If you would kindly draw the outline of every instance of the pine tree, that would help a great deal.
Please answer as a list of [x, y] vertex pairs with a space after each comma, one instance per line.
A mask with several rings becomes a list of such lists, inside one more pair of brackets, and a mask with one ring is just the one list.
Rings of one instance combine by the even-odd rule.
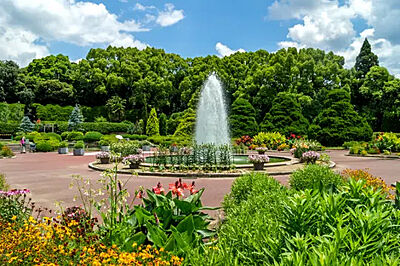
[[240, 137], [244, 135], [255, 136], [253, 135], [257, 134], [258, 128], [257, 123], [255, 118], [256, 112], [254, 108], [249, 101], [243, 98], [237, 98], [233, 103], [231, 109], [231, 114], [229, 118], [231, 130], [232, 137]]
[[80, 109], [78, 105], [76, 105], [72, 111], [68, 122], [68, 128], [70, 131], [75, 130], [79, 130], [80, 128], [80, 126], [83, 122], [83, 116]]
[[192, 137], [194, 133], [194, 131], [196, 120], [196, 112], [191, 108], [187, 108], [183, 113], [183, 115], [177, 128], [173, 136], [176, 137]]
[[167, 117], [163, 112], [160, 116], [159, 121], [159, 125], [160, 135], [165, 136], [167, 135]]
[[356, 59], [355, 68], [357, 72], [357, 78], [364, 78], [369, 71], [371, 67], [376, 66], [380, 65], [379, 64], [378, 56], [374, 54], [371, 50], [371, 46], [369, 43], [367, 38], [366, 37], [363, 44], [359, 54]]
[[284, 135], [288, 135], [292, 133], [300, 135], [303, 135], [307, 133], [309, 123], [307, 119], [303, 116], [301, 106], [298, 100], [298, 95], [292, 93], [286, 92], [280, 92], [273, 101], [271, 109], [265, 116], [263, 121], [261, 125], [261, 130], [266, 131], [277, 131]]
[[24, 132], [29, 132], [33, 131], [34, 127], [34, 125], [30, 120], [28, 116], [24, 116], [22, 120], [21, 121], [19, 128], [19, 130], [23, 131]]
[[327, 95], [327, 99], [324, 103], [324, 108], [314, 120], [312, 125], [309, 128], [309, 138], [317, 140], [326, 146], [338, 146], [347, 141], [357, 140], [368, 141], [372, 135], [372, 130], [369, 124], [355, 111], [353, 106], [350, 102], [350, 95], [349, 93], [350, 89], [347, 85], [345, 88], [331, 90]]
[[155, 108], [152, 108], [148, 119], [147, 121], [146, 130], [146, 134], [149, 136], [159, 135], [160, 134], [159, 127], [159, 122]]

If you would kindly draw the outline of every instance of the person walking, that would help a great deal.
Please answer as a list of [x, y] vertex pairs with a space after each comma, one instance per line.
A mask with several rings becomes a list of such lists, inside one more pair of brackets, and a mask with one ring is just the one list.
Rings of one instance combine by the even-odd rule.
[[21, 139], [20, 143], [21, 149], [21, 153], [26, 153], [26, 143], [24, 135]]

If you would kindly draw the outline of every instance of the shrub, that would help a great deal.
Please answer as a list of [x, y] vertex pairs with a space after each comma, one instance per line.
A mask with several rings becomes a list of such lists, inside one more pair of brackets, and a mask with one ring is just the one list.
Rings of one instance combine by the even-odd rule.
[[29, 132], [33, 131], [35, 126], [30, 120], [28, 116], [24, 116], [22, 120], [21, 121], [19, 128], [19, 130], [25, 132]]
[[83, 138], [84, 141], [87, 142], [95, 142], [100, 140], [102, 136], [103, 135], [99, 132], [93, 131], [88, 131], [90, 132], [86, 132]]
[[255, 118], [256, 112], [254, 108], [248, 100], [241, 98], [237, 98], [233, 103], [231, 107], [231, 115], [229, 116], [229, 120], [231, 127], [231, 137], [239, 137], [245, 135], [254, 136], [258, 130], [258, 126]]
[[64, 132], [62, 132], [60, 136], [61, 136], [62, 140], [63, 140], [67, 139], [68, 135], [70, 132], [66, 131]]
[[13, 157], [15, 155], [9, 147], [4, 145], [1, 149], [0, 154], [0, 156], [5, 157]]
[[109, 146], [110, 145], [110, 141], [109, 141], [105, 139], [101, 139], [98, 144], [101, 146]]
[[81, 125], [83, 122], [83, 116], [78, 105], [76, 105], [72, 111], [68, 121], [68, 129], [71, 130], [79, 130], [81, 129]]
[[70, 141], [75, 141], [82, 140], [84, 136], [82, 132], [76, 131], [71, 131], [73, 132], [69, 132], [67, 136], [67, 140]]
[[294, 189], [299, 190], [303, 190], [308, 189], [317, 188], [321, 186], [325, 188], [329, 188], [333, 187], [334, 188], [343, 183], [343, 180], [341, 176], [333, 171], [327, 166], [318, 165], [314, 164], [310, 164], [303, 169], [297, 170], [291, 174], [289, 182], [290, 186]]
[[84, 149], [85, 147], [85, 145], [83, 141], [77, 141], [74, 146], [74, 149]]
[[167, 116], [163, 113], [161, 113], [159, 120], [159, 127], [160, 135], [164, 136], [168, 134], [167, 123]]
[[9, 186], [6, 181], [6, 178], [4, 174], [0, 173], [0, 190], [3, 191], [7, 191], [9, 188]]
[[122, 140], [117, 142], [111, 143], [110, 148], [111, 151], [116, 153], [121, 154], [122, 157], [125, 157], [132, 154], [137, 154], [139, 150], [139, 146], [137, 142]]
[[173, 135], [176, 137], [183, 137], [187, 138], [193, 136], [195, 124], [196, 122], [196, 115], [195, 111], [191, 108], [189, 108], [184, 111], [182, 116], [180, 120], [179, 118], [179, 123]]
[[315, 164], [318, 159], [320, 158], [320, 154], [314, 151], [306, 151], [308, 152], [304, 152], [301, 157], [301, 162], [305, 162], [307, 164]]
[[125, 138], [127, 138], [131, 140], [145, 140], [149, 137], [145, 135], [129, 134], [123, 134], [122, 136]]
[[253, 139], [253, 144], [260, 146], [266, 147], [269, 149], [277, 149], [278, 146], [286, 142], [286, 138], [278, 132], [259, 132]]
[[59, 143], [54, 141], [48, 140], [42, 140], [35, 142], [36, 144], [36, 150], [40, 152], [48, 152], [53, 151], [58, 148], [59, 144]]
[[59, 105], [48, 104], [46, 105], [36, 104], [31, 105], [36, 109], [36, 117], [40, 118], [41, 120], [50, 121], [68, 121], [68, 119], [70, 115], [73, 110], [73, 106], [67, 106], [63, 107]]
[[67, 148], [68, 146], [68, 142], [64, 141], [62, 141], [61, 143], [60, 141], [58, 148]]
[[59, 141], [62, 141], [62, 139], [60, 135], [56, 133], [48, 132], [50, 133], [40, 133], [47, 138], [51, 139], [55, 139]]
[[146, 128], [146, 134], [149, 136], [158, 135], [160, 134], [159, 129], [159, 122], [155, 108], [152, 108], [149, 117], [147, 121]]
[[7, 134], [13, 134], [17, 132], [19, 128], [19, 123], [12, 122], [10, 123], [6, 123], [0, 122], [0, 133]]

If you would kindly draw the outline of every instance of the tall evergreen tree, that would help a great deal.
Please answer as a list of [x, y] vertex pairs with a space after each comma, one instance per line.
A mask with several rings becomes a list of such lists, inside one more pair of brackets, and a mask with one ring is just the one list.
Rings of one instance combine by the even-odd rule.
[[76, 105], [72, 111], [68, 122], [68, 128], [70, 131], [73, 130], [79, 130], [80, 128], [80, 126], [83, 122], [83, 116], [80, 109], [78, 105]]
[[20, 130], [24, 132], [29, 132], [33, 131], [34, 127], [34, 125], [30, 120], [28, 116], [24, 116], [19, 127], [19, 131]]
[[155, 109], [156, 108], [152, 108], [148, 119], [147, 121], [146, 130], [146, 134], [149, 136], [158, 135], [160, 134], [159, 127], [159, 120], [157, 117], [157, 113]]
[[160, 135], [165, 136], [167, 135], [167, 116], [163, 113], [161, 113], [159, 120], [159, 125]]
[[231, 110], [231, 114], [229, 118], [231, 129], [231, 137], [239, 137], [245, 135], [254, 136], [257, 132], [258, 126], [255, 118], [256, 112], [254, 108], [247, 99], [239, 98], [233, 102]]
[[372, 130], [368, 123], [354, 109], [350, 102], [350, 95], [349, 93], [350, 89], [347, 85], [345, 88], [331, 90], [327, 95], [327, 98], [324, 103], [324, 108], [314, 120], [312, 125], [309, 128], [309, 132], [308, 136], [312, 139], [315, 139], [319, 141], [324, 145], [342, 145], [345, 141], [358, 140], [369, 141], [372, 135]]
[[369, 71], [371, 67], [376, 66], [380, 65], [379, 64], [378, 56], [376, 55], [372, 52], [370, 43], [369, 43], [367, 38], [365, 38], [365, 39], [359, 54], [356, 59], [355, 67], [357, 78], [364, 78]]
[[260, 128], [264, 131], [277, 131], [283, 134], [288, 135], [292, 133], [303, 135], [307, 133], [309, 123], [307, 119], [303, 116], [301, 106], [298, 100], [298, 95], [288, 92], [279, 92], [272, 104], [270, 112], [266, 114]]

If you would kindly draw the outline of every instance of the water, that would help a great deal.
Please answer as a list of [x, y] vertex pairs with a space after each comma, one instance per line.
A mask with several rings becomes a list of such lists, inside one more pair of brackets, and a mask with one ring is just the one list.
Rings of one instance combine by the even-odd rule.
[[230, 144], [229, 130], [228, 126], [227, 115], [224, 92], [223, 91], [222, 84], [214, 72], [206, 80], [202, 89], [198, 105], [195, 134], [196, 144], [212, 144], [219, 145]]

